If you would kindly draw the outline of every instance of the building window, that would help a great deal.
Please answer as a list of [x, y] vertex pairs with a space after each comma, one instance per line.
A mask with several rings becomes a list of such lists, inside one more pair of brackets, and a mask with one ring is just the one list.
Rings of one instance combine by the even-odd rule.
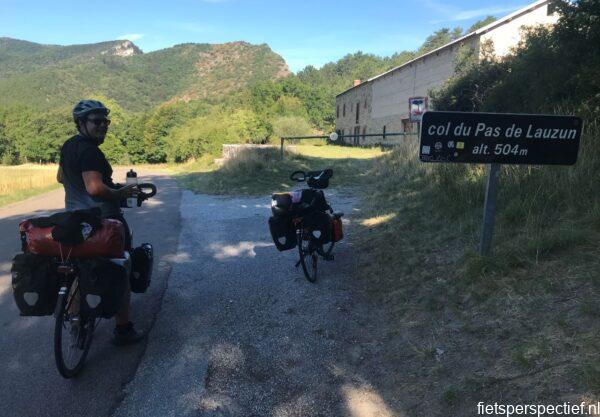
[[365, 143], [365, 142], [366, 136], [365, 138], [367, 128], [368, 127], [364, 126], [362, 131], [362, 135], [363, 143]]
[[356, 104], [356, 118], [355, 123], [359, 124], [359, 116], [360, 104], [358, 101]]
[[336, 110], [336, 118], [339, 118], [339, 105], [337, 105]]
[[346, 113], [346, 106], [344, 102], [343, 107], [343, 117], [345, 117]]
[[365, 97], [364, 106], [365, 110], [367, 107], [367, 100]]
[[386, 125], [384, 125], [383, 128], [383, 132], [382, 137], [383, 135], [383, 140], [387, 139], [386, 138]]
[[360, 145], [359, 144], [360, 126], [355, 126], [354, 130], [353, 141], [354, 145], [356, 146]]

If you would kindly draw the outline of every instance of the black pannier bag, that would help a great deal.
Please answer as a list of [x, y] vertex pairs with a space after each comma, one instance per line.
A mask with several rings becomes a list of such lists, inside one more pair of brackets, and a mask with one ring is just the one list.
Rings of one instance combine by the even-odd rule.
[[309, 189], [303, 189], [302, 192], [300, 207], [298, 208], [299, 214], [304, 214], [309, 211], [317, 211], [324, 212], [330, 208], [325, 198], [323, 191], [319, 190]]
[[316, 211], [304, 217], [303, 224], [305, 228], [309, 230], [316, 242], [320, 244], [323, 244], [331, 242], [332, 234], [331, 226], [331, 222], [329, 214], [322, 212]]
[[58, 295], [59, 279], [51, 258], [30, 253], [19, 254], [14, 257], [11, 270], [12, 278], [12, 285], [14, 298], [22, 316], [38, 316], [53, 315], [56, 304]]
[[291, 193], [288, 192], [284, 193], [276, 193], [272, 195], [271, 209], [274, 216], [289, 216], [291, 212], [292, 208], [292, 197]]
[[134, 248], [131, 254], [132, 272], [130, 279], [131, 291], [135, 293], [145, 293], [150, 284], [152, 276], [153, 262], [153, 246], [149, 243], [143, 243], [141, 246]]
[[297, 244], [296, 232], [293, 226], [290, 216], [276, 216], [269, 218], [269, 229], [273, 240], [278, 250], [281, 251], [289, 250], [295, 248]]
[[91, 259], [81, 259], [78, 261], [80, 293], [81, 309], [83, 313], [91, 315], [95, 317], [110, 318], [114, 316], [121, 308], [128, 285], [127, 284], [128, 275], [125, 267], [117, 264], [106, 258], [93, 258]]

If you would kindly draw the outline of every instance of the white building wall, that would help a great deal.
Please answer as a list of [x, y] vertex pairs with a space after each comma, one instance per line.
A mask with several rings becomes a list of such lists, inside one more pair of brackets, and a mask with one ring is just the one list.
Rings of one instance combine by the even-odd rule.
[[504, 24], [499, 26], [480, 36], [481, 42], [492, 41], [495, 55], [500, 57], [508, 55], [515, 46], [517, 46], [521, 38], [521, 33], [524, 26], [532, 26], [541, 24], [552, 25], [556, 23], [559, 17], [557, 13], [548, 16], [548, 5], [545, 4]]
[[[392, 115], [401, 119], [408, 118], [408, 98], [416, 96], [428, 96], [430, 90], [440, 86], [450, 77], [454, 74], [454, 63], [460, 46], [456, 45], [426, 57], [398, 70], [383, 76], [372, 81], [373, 87], [372, 121], [376, 124], [378, 120]], [[476, 48], [478, 39], [474, 38], [465, 42], [465, 46]]]
[[[446, 80], [454, 75], [456, 58], [461, 47], [479, 48], [481, 42], [492, 40], [495, 54], [500, 57], [506, 55], [519, 43], [522, 27], [542, 24], [553, 25], [558, 19], [558, 14], [548, 15], [548, 4], [544, 3], [521, 15], [499, 23], [496, 28], [492, 22], [490, 29], [484, 28], [457, 42], [405, 65], [367, 81], [343, 93], [336, 97], [336, 105], [340, 108], [339, 115], [336, 119], [336, 131], [345, 135], [354, 134], [356, 127], [360, 127], [360, 133], [382, 134], [385, 128], [386, 133], [396, 133], [405, 132], [405, 128], [417, 131], [409, 122], [408, 99], [415, 96], [428, 96], [431, 90], [442, 86]], [[353, 138], [349, 138], [344, 142], [364, 145], [379, 143], [396, 143], [400, 138], [375, 138], [361, 138], [357, 141]], [[360, 102], [360, 115], [358, 123], [356, 121], [356, 102]], [[344, 102], [346, 106], [346, 116], [341, 115]]]

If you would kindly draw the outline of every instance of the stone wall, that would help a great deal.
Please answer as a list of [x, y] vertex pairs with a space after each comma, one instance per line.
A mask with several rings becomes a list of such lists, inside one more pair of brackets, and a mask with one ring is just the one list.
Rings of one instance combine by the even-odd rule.
[[274, 150], [279, 151], [279, 146], [275, 145], [268, 145], [246, 144], [223, 144], [223, 155], [222, 157], [224, 160], [234, 158], [245, 152], [268, 153]]

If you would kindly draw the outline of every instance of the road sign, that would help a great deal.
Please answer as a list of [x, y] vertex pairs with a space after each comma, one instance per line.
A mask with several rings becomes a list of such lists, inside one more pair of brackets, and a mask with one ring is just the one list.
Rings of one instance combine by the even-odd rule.
[[490, 163], [509, 164], [574, 165], [577, 159], [582, 128], [582, 119], [572, 116], [538, 115], [490, 113], [445, 112], [429, 111], [423, 114], [420, 144], [420, 160], [425, 162]]
[[409, 97], [409, 116], [410, 122], [414, 123], [417, 122], [421, 122], [422, 116], [428, 109], [428, 97]]

